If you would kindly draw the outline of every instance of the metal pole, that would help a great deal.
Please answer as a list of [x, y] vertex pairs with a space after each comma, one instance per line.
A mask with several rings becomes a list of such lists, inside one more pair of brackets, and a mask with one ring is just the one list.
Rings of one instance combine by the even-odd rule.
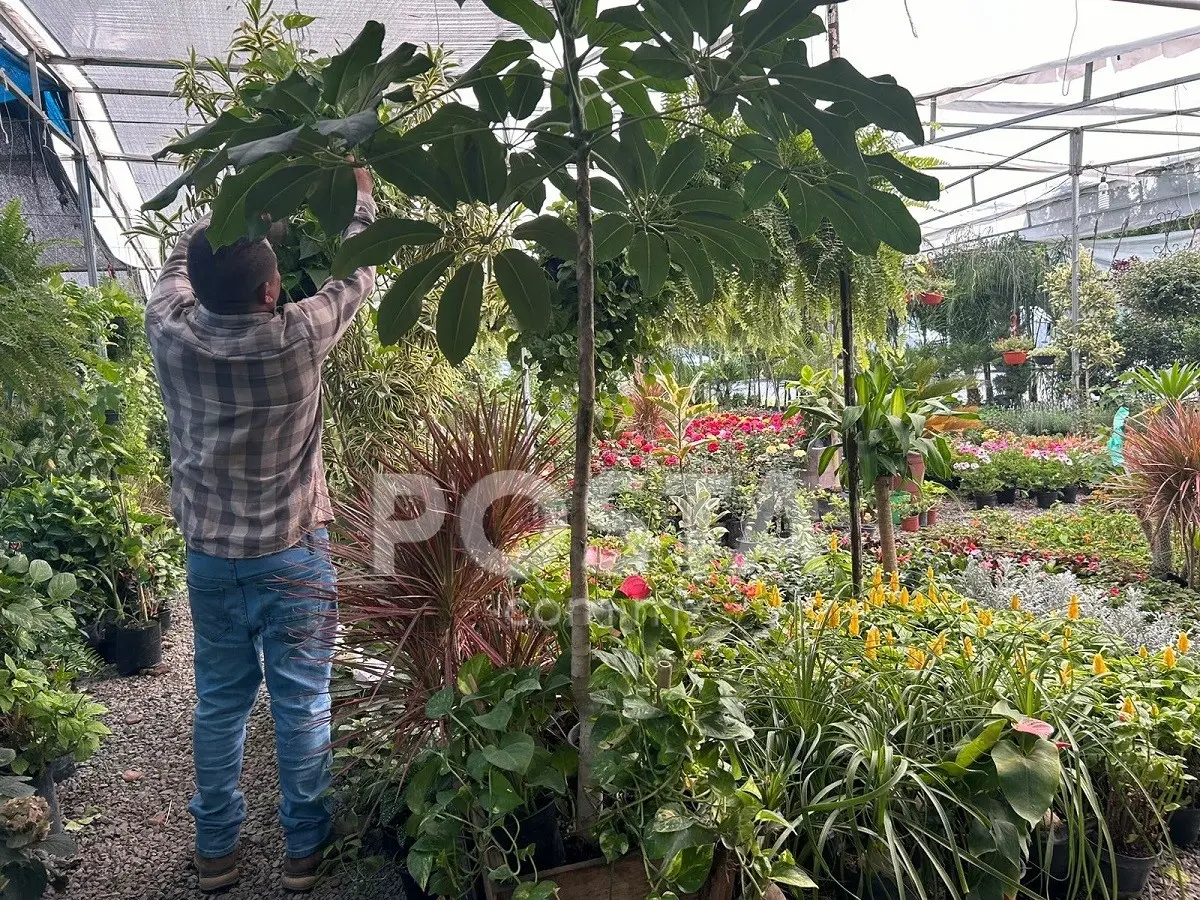
[[1118, 2], [1126, 2], [1152, 6], [1182, 9], [1196, 11], [1200, 11], [1200, 0], [1118, 0]]
[[[1072, 246], [1070, 284], [1071, 318], [1073, 333], [1077, 336], [1080, 322], [1080, 179], [1082, 171], [1083, 131], [1076, 129], [1071, 132], [1070, 161], [1071, 189], [1071, 234]], [[1081, 405], [1081, 367], [1078, 346], [1073, 344], [1071, 352], [1072, 381], [1077, 407]], [[1093, 75], [1093, 64], [1089, 62], [1085, 68], [1083, 87], [1083, 101], [1090, 101]]]
[[[91, 287], [97, 287], [99, 283], [91, 199], [91, 181], [83, 141], [78, 139], [78, 146], [75, 158], [78, 201], [83, 239], [83, 247], [88, 276], [88, 282]], [[69, 97], [69, 109], [72, 122], [76, 125], [79, 136], [83, 134], [83, 125], [77, 99], [72, 93]]]
[[827, 28], [830, 58], [837, 58], [841, 56], [840, 41], [840, 24], [838, 8], [836, 4], [830, 4], [827, 8]]
[[[860, 472], [856, 438], [852, 428], [842, 433], [842, 449], [847, 467], [847, 488], [850, 513], [850, 541], [854, 597], [861, 597], [863, 588], [862, 541], [860, 514]], [[840, 298], [844, 403], [848, 407], [856, 404], [854, 371], [855, 363], [853, 340], [853, 326], [850, 277], [847, 269], [843, 268], [840, 273]]]

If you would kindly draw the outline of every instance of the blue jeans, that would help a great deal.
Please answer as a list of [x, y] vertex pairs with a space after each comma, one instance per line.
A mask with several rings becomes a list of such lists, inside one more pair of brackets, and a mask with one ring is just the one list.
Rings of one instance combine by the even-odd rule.
[[330, 833], [330, 682], [333, 639], [336, 629], [335, 577], [329, 556], [327, 531], [321, 530], [285, 551], [257, 559], [225, 559], [188, 551], [187, 578], [195, 639], [194, 661], [197, 695], [193, 737], [197, 792], [188, 807], [196, 822], [196, 851], [205, 858], [221, 857], [235, 849], [245, 814], [245, 800], [239, 788], [247, 721], [265, 674], [275, 728], [281, 794], [280, 817], [285, 832], [287, 856], [301, 858], [318, 850]]

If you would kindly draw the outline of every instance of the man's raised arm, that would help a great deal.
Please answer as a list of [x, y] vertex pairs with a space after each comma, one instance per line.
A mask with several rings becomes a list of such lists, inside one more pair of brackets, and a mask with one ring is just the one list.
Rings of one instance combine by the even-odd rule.
[[148, 322], [159, 317], [167, 307], [179, 305], [190, 306], [195, 303], [195, 296], [187, 268], [188, 253], [191, 242], [197, 233], [209, 224], [209, 217], [205, 216], [193, 224], [184, 232], [161, 270], [157, 281], [147, 303], [146, 317]]

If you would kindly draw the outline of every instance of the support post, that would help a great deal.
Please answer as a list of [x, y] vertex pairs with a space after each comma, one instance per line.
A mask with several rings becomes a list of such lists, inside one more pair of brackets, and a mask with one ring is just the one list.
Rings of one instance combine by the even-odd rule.
[[932, 142], [935, 139], [937, 127], [937, 97], [935, 94], [930, 101], [930, 120], [928, 132], [928, 140]]
[[78, 202], [81, 221], [84, 254], [89, 286], [97, 287], [99, 283], [96, 254], [95, 237], [91, 198], [91, 181], [82, 139], [83, 123], [76, 98], [72, 93], [69, 97], [69, 109], [72, 122], [74, 126], [77, 149], [75, 157]]
[[[1083, 131], [1077, 128], [1071, 131], [1070, 158], [1071, 198], [1071, 262], [1070, 285], [1071, 317], [1073, 333], [1077, 335], [1080, 321], [1080, 181], [1082, 170]], [[1082, 406], [1080, 353], [1077, 346], [1073, 346], [1071, 352], [1072, 383], [1076, 407]], [[1083, 87], [1083, 98], [1085, 102], [1091, 99], [1093, 64], [1089, 62], [1085, 68]]]
[[[860, 473], [856, 439], [851, 429], [842, 434], [842, 449], [847, 469], [847, 488], [850, 511], [850, 533], [852, 576], [855, 598], [861, 597], [863, 588], [862, 553], [862, 540], [860, 516]], [[854, 370], [855, 366], [853, 339], [853, 326], [850, 278], [848, 270], [844, 266], [840, 273], [840, 298], [844, 403], [849, 407], [856, 403]]]
[[838, 8], [835, 3], [830, 3], [827, 9], [827, 31], [828, 37], [830, 58], [837, 58], [841, 56], [840, 40], [840, 25]]

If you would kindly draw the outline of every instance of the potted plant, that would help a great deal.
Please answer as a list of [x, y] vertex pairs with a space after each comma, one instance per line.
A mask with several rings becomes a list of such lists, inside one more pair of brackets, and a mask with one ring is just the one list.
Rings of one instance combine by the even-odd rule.
[[894, 502], [902, 531], [909, 533], [914, 533], [920, 531], [920, 509], [919, 502], [905, 492], [901, 492], [905, 495], [903, 500]]
[[927, 482], [922, 487], [922, 491], [919, 501], [921, 511], [924, 521], [921, 522], [922, 526], [932, 527], [937, 525], [940, 506], [950, 494], [949, 489], [939, 483]]
[[1029, 351], [1029, 357], [1037, 366], [1045, 368], [1051, 367], [1059, 362], [1065, 355], [1062, 350], [1052, 346], [1044, 346], [1034, 348]]
[[1058, 493], [1070, 480], [1067, 466], [1064, 462], [1065, 455], [1052, 451], [1031, 450], [1026, 453], [1026, 458], [1020, 473], [1020, 487], [1036, 498], [1039, 509], [1050, 509], [1058, 499]]
[[1028, 353], [1034, 346], [1033, 340], [1027, 337], [1018, 335], [1012, 335], [993, 343], [993, 349], [1002, 356], [1004, 363], [1011, 366], [1022, 365], [1027, 361]]
[[982, 509], [996, 505], [996, 492], [1000, 489], [1001, 485], [995, 470], [990, 463], [986, 462], [959, 463], [968, 467], [958, 469], [961, 480], [961, 489], [967, 492], [973, 499], [977, 509]]
[[[0, 895], [8, 900], [41, 900], [48, 888], [58, 892], [65, 889], [67, 881], [66, 871], [58, 862], [75, 854], [75, 844], [68, 835], [54, 832], [52, 811], [49, 803], [39, 795], [27, 777], [0, 774]], [[18, 757], [12, 748], [0, 748], [0, 771], [10, 767]]]
[[1007, 448], [993, 453], [991, 457], [991, 463], [1001, 486], [996, 492], [997, 502], [1001, 505], [1014, 505], [1017, 498], [1017, 488], [1021, 481], [1021, 474], [1026, 464], [1026, 460], [1021, 450], [1014, 448]]

